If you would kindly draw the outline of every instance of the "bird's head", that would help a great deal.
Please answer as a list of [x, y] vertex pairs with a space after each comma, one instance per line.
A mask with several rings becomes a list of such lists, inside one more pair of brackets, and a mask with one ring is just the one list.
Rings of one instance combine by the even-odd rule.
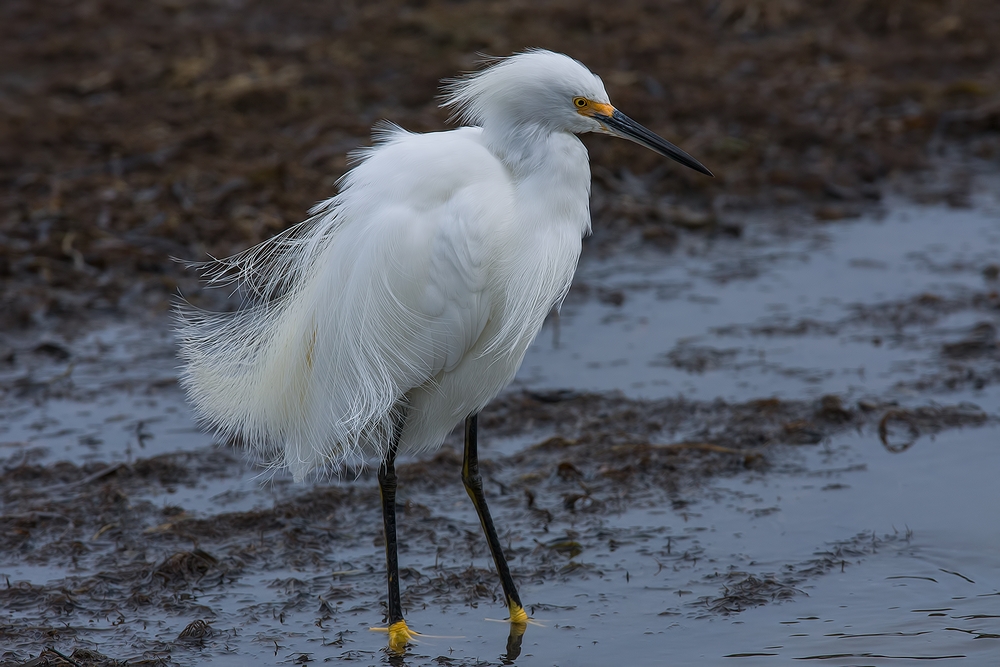
[[575, 133], [598, 132], [628, 139], [711, 177], [711, 172], [698, 161], [679, 148], [634, 121], [613, 106], [600, 78], [581, 63], [565, 55], [545, 50], [536, 49], [497, 60], [484, 69], [461, 78], [446, 82], [443, 106], [455, 108], [457, 117], [464, 122], [500, 131], [521, 127], [535, 127], [551, 131], [566, 131]]

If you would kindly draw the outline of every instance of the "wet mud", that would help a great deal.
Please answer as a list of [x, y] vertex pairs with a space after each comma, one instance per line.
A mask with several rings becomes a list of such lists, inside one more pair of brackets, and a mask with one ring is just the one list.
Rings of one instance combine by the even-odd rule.
[[[30, 577], [5, 576], [0, 601], [10, 621], [0, 626], [8, 663], [21, 665], [38, 646], [132, 645], [142, 657], [128, 656], [127, 664], [182, 664], [201, 649], [209, 656], [248, 639], [236, 628], [266, 617], [276, 629], [248, 640], [260, 652], [283, 652], [285, 616], [311, 621], [313, 639], [322, 644], [301, 653], [344, 657], [345, 638], [379, 621], [383, 582], [377, 490], [370, 472], [360, 471], [354, 481], [299, 487], [277, 478], [262, 487], [253, 470], [230, 450], [206, 447], [119, 463], [30, 462], [33, 451], [5, 460], [0, 482], [3, 508], [0, 550], [7, 564]], [[971, 406], [846, 405], [835, 395], [812, 401], [757, 400], [742, 404], [677, 400], [646, 401], [606, 395], [508, 393], [484, 414], [483, 432], [514, 436], [550, 428], [559, 433], [509, 455], [496, 455], [482, 462], [491, 504], [502, 521], [507, 550], [522, 584], [601, 581], [612, 571], [628, 578], [628, 569], [601, 559], [631, 545], [664, 542], [658, 549], [644, 549], [657, 566], [678, 573], [711, 558], [691, 535], [675, 534], [659, 522], [639, 528], [621, 523], [630, 510], [660, 508], [681, 521], [712, 478], [767, 475], [774, 452], [784, 446], [814, 446], [843, 432], [878, 432], [886, 447], [900, 447], [888, 433], [899, 427], [912, 440], [948, 429], [982, 425], [995, 419]], [[502, 597], [471, 508], [465, 507], [457, 442], [433, 456], [399, 465], [401, 573], [405, 609], [473, 610], [501, 615]], [[777, 573], [732, 569], [700, 576], [701, 593], [661, 610], [664, 615], [727, 615], [802, 595], [801, 583], [855, 564], [879, 550], [904, 546], [910, 534], [861, 534], [823, 545], [803, 562], [785, 564]], [[549, 605], [527, 603], [533, 617], [552, 613]], [[81, 664], [104, 664], [86, 652], [71, 658]], [[38, 664], [61, 664], [51, 651]], [[753, 512], [765, 517], [774, 507]]]
[[[997, 471], [1000, 467], [1000, 261], [998, 13], [996, 2], [709, 2], [669, 4], [367, 3], [152, 2], [31, 3], [14, 0], [0, 6], [0, 184], [0, 665], [70, 666], [215, 664], [595, 665], [728, 664], [918, 665], [934, 659], [978, 666], [1000, 652]], [[529, 351], [515, 383], [481, 415], [481, 464], [487, 497], [533, 623], [516, 653], [507, 644], [506, 611], [476, 515], [461, 484], [458, 434], [437, 453], [399, 461], [398, 514], [403, 605], [411, 626], [426, 635], [404, 657], [389, 655], [373, 627], [384, 622], [384, 561], [377, 487], [371, 469], [299, 485], [199, 430], [180, 393], [168, 307], [178, 288], [201, 306], [233, 307], [231, 295], [202, 291], [180, 262], [243, 249], [301, 219], [346, 168], [345, 151], [366, 143], [370, 125], [383, 116], [419, 132], [446, 126], [433, 97], [439, 79], [474, 66], [476, 50], [501, 54], [536, 44], [568, 52], [601, 72], [617, 105], [706, 162], [719, 178], [698, 180], [622, 143], [587, 139], [594, 167], [593, 227], [572, 292]]]
[[[683, 665], [703, 657], [702, 632], [725, 634], [715, 658], [771, 659], [837, 655], [829, 639], [875, 644], [830, 665], [873, 654], [904, 660], [980, 654], [939, 641], [909, 652], [879, 653], [878, 637], [955, 635], [988, 640], [996, 634], [988, 603], [1000, 587], [995, 566], [980, 561], [989, 545], [941, 551], [953, 526], [970, 522], [990, 535], [989, 488], [969, 471], [993, 469], [999, 363], [994, 329], [1000, 306], [987, 259], [994, 256], [997, 202], [983, 185], [971, 211], [897, 201], [889, 211], [828, 228], [789, 226], [781, 218], [749, 216], [741, 238], [692, 237], [685, 252], [597, 256], [586, 259], [564, 311], [545, 326], [514, 386], [483, 412], [481, 454], [486, 491], [534, 625], [517, 657], [505, 649], [504, 607], [473, 509], [461, 487], [458, 433], [438, 453], [400, 461], [399, 531], [403, 603], [412, 624], [428, 634], [405, 659], [405, 664], [599, 664], [624, 650], [639, 664], [656, 664], [658, 641], [668, 641]], [[298, 486], [198, 431], [178, 389], [168, 320], [156, 314], [123, 324], [95, 323], [77, 335], [15, 333], [5, 336], [0, 534], [3, 661], [7, 664], [231, 664], [355, 660], [367, 665], [395, 661], [369, 627], [382, 623], [383, 556], [377, 488], [370, 469]], [[904, 585], [968, 585], [974, 595], [950, 595], [951, 610], [926, 612], [932, 628], [878, 631], [894, 612], [854, 603], [849, 620], [830, 617], [835, 590], [864, 591], [873, 570], [895, 596]], [[781, 616], [778, 628], [823, 619], [837, 630], [786, 654], [739, 631], [761, 609]], [[871, 234], [909, 240], [875, 253]], [[918, 595], [909, 613], [946, 607]], [[830, 287], [822, 276], [829, 270], [845, 278]], [[657, 314], [686, 321], [672, 330]], [[871, 271], [881, 276], [877, 291], [869, 289]], [[948, 241], [935, 231], [948, 224]]]

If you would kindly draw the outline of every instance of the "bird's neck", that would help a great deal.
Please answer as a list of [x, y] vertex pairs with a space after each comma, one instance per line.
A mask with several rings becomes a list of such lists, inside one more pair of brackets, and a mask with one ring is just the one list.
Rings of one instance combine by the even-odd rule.
[[520, 193], [518, 200], [522, 216], [533, 224], [567, 224], [582, 235], [589, 233], [590, 227], [589, 199], [590, 195], [590, 170], [587, 150], [577, 136], [569, 132], [528, 125], [518, 125], [497, 130], [488, 126], [484, 128], [482, 137], [486, 146], [510, 171], [515, 187]]
[[525, 124], [491, 123], [483, 126], [483, 139], [486, 146], [511, 172], [516, 181], [534, 174], [552, 158], [553, 139], [555, 134], [565, 134], [540, 124]]

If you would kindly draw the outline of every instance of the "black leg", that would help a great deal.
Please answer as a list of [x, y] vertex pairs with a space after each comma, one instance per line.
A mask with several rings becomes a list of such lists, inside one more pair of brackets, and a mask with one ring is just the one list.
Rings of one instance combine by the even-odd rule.
[[394, 464], [398, 442], [394, 441], [386, 455], [379, 469], [378, 477], [382, 506], [388, 590], [388, 621], [390, 625], [399, 621], [403, 620], [398, 579], [398, 563], [395, 510], [397, 479]]
[[[515, 627], [517, 631], [517, 651], [520, 646], [520, 636], [528, 619], [517, 592], [484, 496], [482, 478], [479, 472], [478, 459], [478, 435], [477, 414], [467, 417], [465, 424], [465, 447], [462, 474], [464, 485], [475, 506], [500, 578], [509, 610], [512, 624], [511, 638], [515, 638]], [[509, 642], [508, 648], [509, 652], [511, 647]]]
[[396, 500], [397, 478], [394, 465], [396, 455], [405, 420], [405, 412], [399, 415], [395, 421], [391, 442], [378, 471], [378, 480], [382, 504], [388, 595], [388, 619], [389, 647], [400, 654], [403, 650], [406, 644], [414, 635], [407, 627], [402, 612], [399, 584], [395, 508]]

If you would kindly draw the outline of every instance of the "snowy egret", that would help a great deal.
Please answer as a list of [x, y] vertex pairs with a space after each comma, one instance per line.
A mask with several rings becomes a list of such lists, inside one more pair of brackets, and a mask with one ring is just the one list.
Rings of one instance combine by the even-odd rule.
[[355, 153], [356, 165], [343, 177], [339, 194], [311, 209], [308, 220], [237, 256], [200, 265], [210, 285], [240, 284], [248, 302], [236, 312], [214, 313], [180, 307], [178, 326], [183, 385], [202, 421], [300, 480], [311, 472], [378, 460], [387, 565], [389, 646], [399, 652], [414, 635], [404, 621], [399, 591], [395, 525], [396, 453], [438, 449], [455, 425], [465, 419], [464, 484], [478, 512], [508, 605], [512, 637], [519, 637], [527, 620], [484, 498], [477, 453], [477, 414], [511, 381], [550, 309], [559, 305], [569, 289], [581, 251], [582, 237], [591, 231], [589, 154], [576, 135], [596, 131], [628, 139], [709, 176], [703, 164], [613, 108], [600, 78], [570, 56], [534, 49], [498, 61], [481, 70], [445, 84], [445, 102], [468, 127], [417, 135], [386, 123], [374, 129], [374, 146]]

